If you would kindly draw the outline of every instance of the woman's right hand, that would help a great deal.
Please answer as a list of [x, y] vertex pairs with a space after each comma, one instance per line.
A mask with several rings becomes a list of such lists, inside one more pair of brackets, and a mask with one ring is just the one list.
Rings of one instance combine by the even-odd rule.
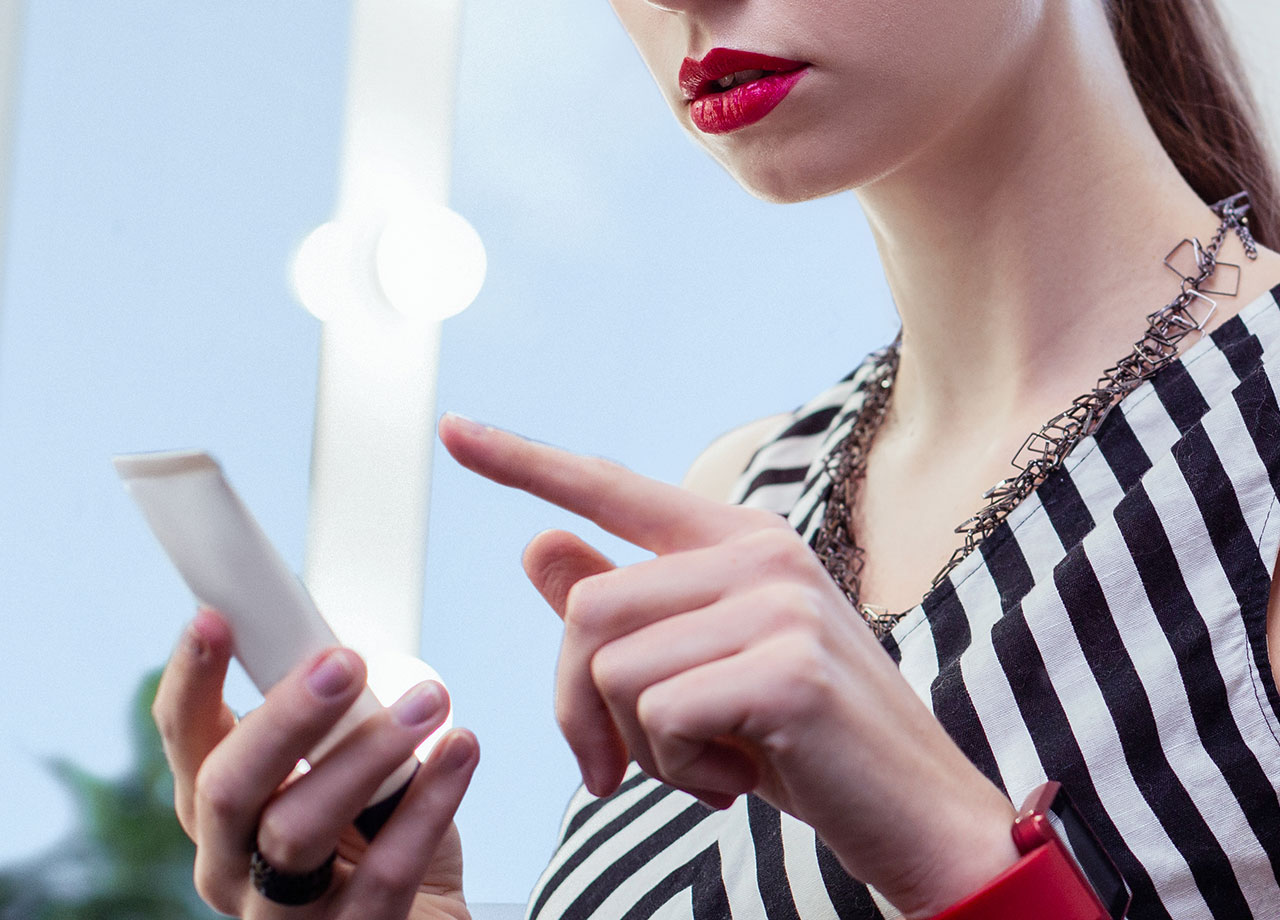
[[[164, 671], [153, 709], [175, 781], [175, 809], [185, 832], [196, 842], [195, 883], [199, 894], [218, 912], [244, 918], [304, 920], [402, 920], [406, 917], [468, 920], [462, 893], [462, 850], [453, 818], [478, 760], [478, 743], [468, 731], [455, 728], [437, 744], [393, 814], [372, 843], [366, 843], [350, 824], [385, 778], [443, 721], [449, 707], [442, 687], [432, 681], [419, 685], [382, 713], [367, 720], [306, 774], [295, 773], [295, 766], [356, 699], [365, 683], [364, 663], [349, 649], [332, 649], [298, 666], [269, 691], [263, 704], [238, 722], [221, 697], [232, 642], [227, 626], [214, 612], [202, 610], [187, 630]], [[250, 883], [250, 859], [255, 847], [278, 872], [305, 873], [317, 868], [337, 849], [333, 882], [325, 895], [309, 905], [286, 907], [265, 899]]]

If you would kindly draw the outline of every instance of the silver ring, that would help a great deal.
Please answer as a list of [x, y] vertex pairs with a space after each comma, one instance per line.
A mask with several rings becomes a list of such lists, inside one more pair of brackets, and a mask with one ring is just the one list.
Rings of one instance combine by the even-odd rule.
[[290, 906], [298, 906], [311, 903], [321, 898], [329, 888], [333, 877], [333, 868], [337, 854], [336, 849], [319, 868], [303, 873], [287, 873], [273, 867], [255, 847], [251, 858], [250, 875], [254, 888], [265, 898], [279, 904]]

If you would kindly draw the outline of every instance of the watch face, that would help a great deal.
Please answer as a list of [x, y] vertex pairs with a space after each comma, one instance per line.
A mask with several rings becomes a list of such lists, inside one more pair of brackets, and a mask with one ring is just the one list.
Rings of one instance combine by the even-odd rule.
[[1088, 879], [1102, 903], [1112, 918], [1123, 918], [1131, 896], [1127, 885], [1099, 842], [1070, 801], [1063, 789], [1059, 788], [1045, 813], [1059, 840]]

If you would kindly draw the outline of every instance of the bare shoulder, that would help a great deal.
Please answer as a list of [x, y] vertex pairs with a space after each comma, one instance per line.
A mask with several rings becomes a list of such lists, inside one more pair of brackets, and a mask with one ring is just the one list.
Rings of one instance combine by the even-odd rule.
[[782, 426], [789, 414], [778, 414], [756, 420], [731, 430], [713, 441], [694, 461], [682, 481], [683, 487], [704, 497], [719, 501], [728, 501], [734, 484], [757, 449]]
[[1277, 560], [1276, 569], [1273, 575], [1267, 614], [1267, 637], [1268, 655], [1276, 682], [1280, 685], [1280, 560]]

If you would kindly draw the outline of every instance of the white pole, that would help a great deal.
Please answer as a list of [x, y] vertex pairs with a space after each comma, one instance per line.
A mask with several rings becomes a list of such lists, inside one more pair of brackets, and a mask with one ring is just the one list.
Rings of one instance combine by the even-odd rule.
[[330, 288], [345, 304], [341, 315], [325, 323], [321, 346], [305, 579], [318, 604], [343, 640], [368, 655], [381, 649], [419, 655], [439, 332], [439, 322], [409, 322], [391, 309], [375, 266], [389, 227], [399, 227], [443, 208], [448, 199], [460, 3], [456, 0], [355, 0], [339, 201], [333, 221], [339, 243], [321, 244], [310, 260], [342, 259], [346, 267], [328, 266]]

